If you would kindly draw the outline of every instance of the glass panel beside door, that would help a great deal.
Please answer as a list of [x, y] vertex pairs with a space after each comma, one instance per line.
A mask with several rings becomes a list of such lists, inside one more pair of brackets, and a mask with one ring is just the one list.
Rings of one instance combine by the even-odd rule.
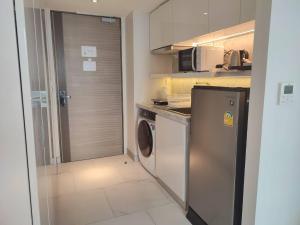
[[[48, 82], [48, 71], [45, 42], [45, 36], [44, 11], [40, 6], [41, 2], [38, 0], [30, 0], [26, 2], [25, 8], [22, 4], [22, 9], [18, 8], [17, 12], [19, 20], [17, 22], [18, 29], [24, 29], [26, 36], [18, 35], [18, 41], [21, 49], [25, 49], [26, 53], [19, 51], [22, 70], [21, 75], [22, 80], [28, 80], [24, 77], [28, 74], [31, 96], [31, 115], [32, 126], [26, 125], [26, 133], [30, 128], [34, 138], [33, 149], [28, 148], [28, 151], [33, 151], [28, 154], [29, 162], [33, 164], [29, 168], [31, 174], [30, 179], [32, 210], [34, 224], [49, 225], [54, 225], [53, 220], [53, 205], [49, 197], [51, 190], [49, 185], [48, 185], [51, 173], [51, 159], [53, 154], [52, 149], [52, 142], [49, 107], [49, 100], [48, 95], [49, 91]], [[20, 22], [20, 18], [26, 22], [24, 24]], [[28, 84], [24, 82], [21, 85]], [[26, 118], [28, 112], [26, 110]]]

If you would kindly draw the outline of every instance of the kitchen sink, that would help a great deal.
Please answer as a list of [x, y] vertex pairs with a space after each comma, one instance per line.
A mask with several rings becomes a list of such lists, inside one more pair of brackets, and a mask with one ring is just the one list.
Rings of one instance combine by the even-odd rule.
[[169, 111], [184, 115], [191, 115], [191, 108], [170, 108]]

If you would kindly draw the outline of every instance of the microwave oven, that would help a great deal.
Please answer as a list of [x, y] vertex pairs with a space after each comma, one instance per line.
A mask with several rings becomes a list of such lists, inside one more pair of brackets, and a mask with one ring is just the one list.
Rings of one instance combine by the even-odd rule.
[[222, 47], [206, 46], [198, 46], [200, 47], [196, 47], [180, 51], [179, 50], [178, 57], [178, 72], [201, 72], [210, 71], [214, 68], [216, 68], [216, 65], [223, 64], [224, 62], [224, 48]]

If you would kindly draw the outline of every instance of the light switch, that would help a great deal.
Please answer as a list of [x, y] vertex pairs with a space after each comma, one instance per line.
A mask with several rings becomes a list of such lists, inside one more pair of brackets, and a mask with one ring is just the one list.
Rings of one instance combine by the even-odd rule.
[[88, 61], [83, 61], [83, 71], [89, 72], [93, 72], [96, 71], [96, 61], [92, 61], [90, 58]]
[[293, 103], [295, 91], [295, 87], [294, 83], [290, 82], [292, 83], [282, 83], [280, 84], [279, 95], [278, 104], [280, 105]]
[[82, 57], [97, 57], [97, 48], [94, 46], [81, 46], [81, 51]]

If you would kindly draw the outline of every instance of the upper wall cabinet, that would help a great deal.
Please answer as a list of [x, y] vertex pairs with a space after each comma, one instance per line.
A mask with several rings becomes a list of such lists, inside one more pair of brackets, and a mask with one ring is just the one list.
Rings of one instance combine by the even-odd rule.
[[172, 0], [173, 12], [173, 17], [174, 35], [174, 39], [175, 43], [184, 41], [192, 38], [196, 36], [207, 34], [209, 31], [208, 23], [209, 24], [208, 18], [209, 8], [209, 0]]
[[255, 18], [256, 0], [170, 0], [162, 5], [150, 14], [150, 46], [151, 50], [186, 41], [190, 39], [216, 31], [231, 27], [239, 24], [247, 22]]
[[153, 12], [151, 13], [150, 18], [150, 46], [151, 50], [170, 45], [174, 43], [173, 22], [173, 12], [172, 1], [169, 1], [162, 5], [157, 9]]
[[212, 32], [226, 28], [233, 26], [234, 26], [240, 23], [240, 16], [241, 0], [209, 0], [209, 31]]
[[256, 4], [256, 0], [241, 0], [241, 17], [240, 22], [242, 23], [256, 19], [255, 18]]

